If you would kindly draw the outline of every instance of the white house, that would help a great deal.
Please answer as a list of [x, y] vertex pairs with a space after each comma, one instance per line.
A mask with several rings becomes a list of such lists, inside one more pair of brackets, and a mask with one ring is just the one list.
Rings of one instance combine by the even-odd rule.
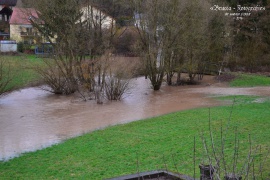
[[83, 13], [81, 20], [84, 21], [92, 22], [93, 26], [98, 26], [102, 28], [103, 29], [110, 29], [115, 27], [116, 22], [114, 18], [108, 15], [102, 11], [94, 7], [89, 5], [86, 5], [82, 7], [81, 10]]

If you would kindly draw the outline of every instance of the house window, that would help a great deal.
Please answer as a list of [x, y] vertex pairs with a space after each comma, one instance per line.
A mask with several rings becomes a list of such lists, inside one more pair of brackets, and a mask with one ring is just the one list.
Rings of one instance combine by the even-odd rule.
[[30, 34], [28, 35], [32, 34], [32, 28], [31, 27], [27, 27], [26, 30], [27, 34]]

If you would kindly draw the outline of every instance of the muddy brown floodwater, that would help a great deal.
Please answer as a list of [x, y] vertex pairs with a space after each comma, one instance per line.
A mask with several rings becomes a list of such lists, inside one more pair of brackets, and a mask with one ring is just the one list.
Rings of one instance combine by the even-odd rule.
[[154, 92], [149, 85], [149, 81], [142, 78], [133, 79], [131, 83], [133, 87], [123, 100], [118, 102], [107, 102], [101, 105], [97, 105], [94, 100], [85, 102], [74, 96], [59, 96], [51, 94], [38, 88], [29, 88], [14, 92], [0, 99], [0, 160], [7, 160], [19, 155], [24, 152], [33, 151], [58, 143], [68, 138], [74, 137], [95, 130], [104, 128], [111, 125], [120, 124], [177, 111], [194, 108], [215, 106], [221, 103], [209, 97], [211, 95], [221, 94], [232, 95], [236, 94], [253, 95], [261, 95], [270, 96], [270, 87], [248, 88], [229, 88], [219, 83], [214, 83], [213, 77], [206, 77], [205, 80], [212, 85], [206, 86], [204, 82], [200, 85], [192, 86], [173, 87], [163, 86], [160, 91]]

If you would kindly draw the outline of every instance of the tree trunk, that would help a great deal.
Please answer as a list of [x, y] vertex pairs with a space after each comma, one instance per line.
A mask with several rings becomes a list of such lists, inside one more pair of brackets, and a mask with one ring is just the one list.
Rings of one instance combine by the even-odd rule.
[[181, 72], [177, 72], [177, 83], [176, 81], [177, 85], [179, 85], [181, 84]]
[[160, 90], [161, 84], [155, 84], [157, 85], [153, 85], [154, 92], [155, 91], [156, 91]]
[[170, 87], [172, 84], [172, 79], [173, 75], [168, 73], [167, 76], [167, 83]]

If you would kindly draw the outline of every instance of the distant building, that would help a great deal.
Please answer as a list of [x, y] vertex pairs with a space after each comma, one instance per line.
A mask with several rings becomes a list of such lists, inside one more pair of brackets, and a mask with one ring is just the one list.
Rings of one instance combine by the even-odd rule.
[[12, 16], [9, 22], [10, 26], [10, 39], [15, 40], [18, 42], [22, 42], [29, 43], [31, 44], [36, 42], [38, 38], [39, 40], [40, 38], [40, 36], [37, 30], [32, 25], [30, 21], [31, 18], [37, 18], [37, 14], [35, 10], [31, 8], [20, 8], [14, 7]]
[[[17, 42], [21, 42], [30, 43], [30, 44], [38, 42], [43, 41], [43, 40], [40, 34], [37, 29], [32, 26], [30, 19], [33, 18], [39, 19], [36, 10], [32, 8], [27, 8], [17, 7], [17, 6], [12, 8], [12, 15], [7, 22], [8, 22], [9, 26], [9, 31], [5, 32], [10, 34], [10, 39], [12, 40], [16, 40]], [[114, 28], [116, 23], [115, 19], [98, 9], [89, 5], [85, 5], [81, 7], [81, 9], [82, 14], [81, 21], [87, 21], [93, 24], [93, 28], [94, 27], [105, 29], [109, 29]], [[22, 2], [21, 0], [18, 0], [18, 5], [21, 6]]]
[[81, 20], [84, 21], [89, 21], [92, 23], [93, 27], [100, 27], [103, 29], [110, 29], [115, 27], [116, 22], [114, 18], [108, 15], [102, 11], [97, 8], [93, 6], [87, 5], [86, 5], [82, 7], [81, 10], [83, 13]]

